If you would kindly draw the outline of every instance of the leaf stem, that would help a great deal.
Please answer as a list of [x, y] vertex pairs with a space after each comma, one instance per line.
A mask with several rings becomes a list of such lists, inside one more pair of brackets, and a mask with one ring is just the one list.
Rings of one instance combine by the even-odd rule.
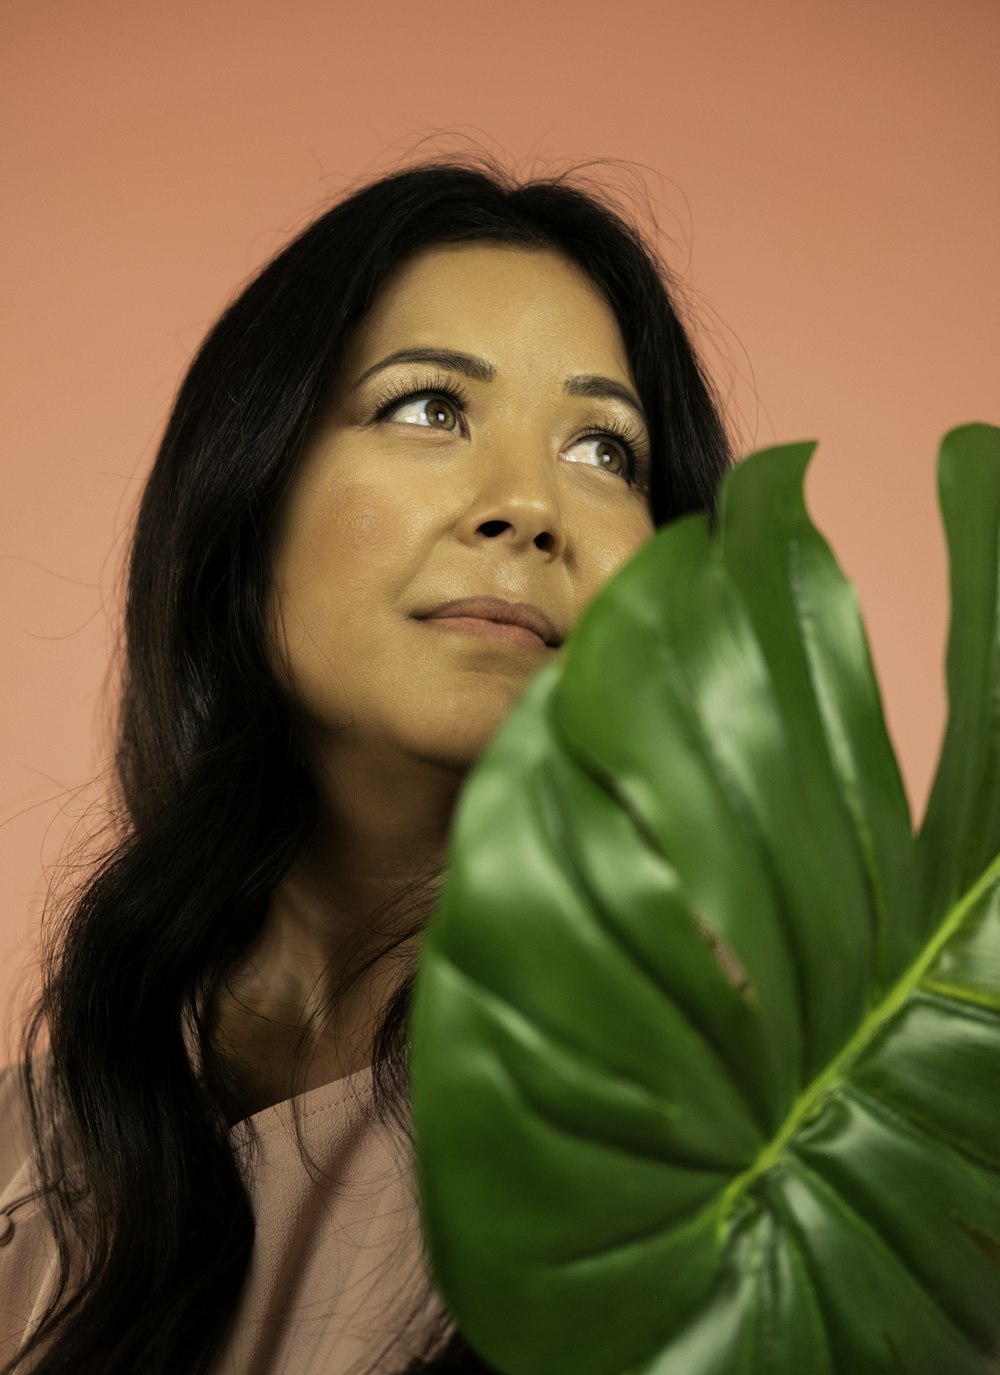
[[899, 1011], [923, 979], [927, 971], [982, 895], [1000, 876], [1000, 855], [996, 856], [977, 881], [948, 912], [935, 935], [878, 1004], [870, 1010], [844, 1048], [797, 1098], [779, 1131], [761, 1150], [753, 1164], [729, 1183], [720, 1200], [719, 1229], [723, 1240], [730, 1220], [757, 1179], [780, 1163], [780, 1157], [791, 1138], [805, 1122], [818, 1115], [827, 1099], [845, 1078], [848, 1068], [868, 1046], [875, 1036]]

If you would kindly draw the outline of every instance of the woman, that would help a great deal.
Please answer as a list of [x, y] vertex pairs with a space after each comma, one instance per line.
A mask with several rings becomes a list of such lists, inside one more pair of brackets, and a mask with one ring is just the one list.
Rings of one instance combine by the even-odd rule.
[[[561, 179], [520, 184], [497, 167], [431, 162], [366, 185], [320, 217], [253, 279], [210, 332], [182, 384], [139, 511], [129, 565], [125, 670], [117, 750], [121, 833], [77, 898], [47, 959], [44, 991], [24, 1037], [24, 1064], [3, 1074], [0, 1161], [0, 1357], [4, 1371], [109, 1375], [200, 1372], [485, 1370], [443, 1311], [425, 1271], [409, 1156], [405, 1022], [420, 932], [441, 885], [450, 817], [465, 776], [533, 673], [554, 656], [594, 593], [666, 519], [712, 506], [730, 451], [708, 386], [648, 247], [612, 209]], [[42, 1023], [49, 1027], [50, 1053], [31, 1056]]]

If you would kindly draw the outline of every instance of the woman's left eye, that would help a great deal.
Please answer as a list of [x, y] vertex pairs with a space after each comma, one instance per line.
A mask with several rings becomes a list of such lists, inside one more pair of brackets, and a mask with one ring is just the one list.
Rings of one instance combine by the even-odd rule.
[[[592, 466], [599, 466], [603, 470], [631, 481], [634, 476], [635, 462], [634, 451], [629, 443], [623, 439], [615, 439], [608, 435], [595, 434], [585, 436], [573, 443], [569, 448], [574, 448], [585, 443], [597, 445], [597, 461]], [[618, 468], [607, 466], [606, 459], [613, 463], [617, 460]]]

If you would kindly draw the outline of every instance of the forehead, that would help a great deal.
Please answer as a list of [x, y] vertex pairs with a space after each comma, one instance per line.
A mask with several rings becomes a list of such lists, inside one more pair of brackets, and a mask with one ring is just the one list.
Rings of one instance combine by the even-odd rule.
[[392, 349], [412, 345], [444, 346], [468, 350], [491, 360], [502, 372], [504, 364], [591, 372], [611, 370], [629, 376], [624, 346], [613, 311], [584, 271], [557, 250], [474, 243], [431, 247], [420, 252], [393, 273], [355, 334], [351, 354], [361, 366]]

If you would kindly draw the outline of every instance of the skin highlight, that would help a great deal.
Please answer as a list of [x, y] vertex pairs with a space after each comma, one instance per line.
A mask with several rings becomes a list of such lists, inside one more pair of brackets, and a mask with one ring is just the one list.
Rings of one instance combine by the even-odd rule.
[[[330, 981], [382, 902], [444, 859], [451, 816], [465, 777], [537, 669], [562, 650], [524, 648], [449, 630], [416, 616], [449, 599], [479, 595], [532, 603], [547, 613], [564, 640], [598, 590], [655, 531], [645, 491], [629, 477], [632, 460], [606, 426], [624, 427], [641, 459], [650, 442], [642, 419], [624, 398], [568, 394], [566, 378], [603, 377], [636, 394], [615, 315], [583, 271], [556, 250], [469, 243], [425, 249], [397, 270], [355, 333], [331, 394], [331, 404], [296, 470], [276, 527], [273, 666], [303, 715], [307, 754], [322, 800], [322, 816], [309, 843], [274, 893], [261, 936], [234, 971], [217, 1011], [218, 1043], [235, 1063], [249, 1112], [287, 1097], [301, 1029], [331, 991]], [[365, 975], [337, 1010], [336, 1024], [310, 1040], [296, 1091], [319, 1086], [369, 1065], [375, 1019], [399, 980], [400, 971], [382, 962]], [[491, 365], [491, 381], [427, 362], [379, 363], [399, 350], [455, 349]], [[458, 406], [440, 391], [457, 388], [468, 403]]]

